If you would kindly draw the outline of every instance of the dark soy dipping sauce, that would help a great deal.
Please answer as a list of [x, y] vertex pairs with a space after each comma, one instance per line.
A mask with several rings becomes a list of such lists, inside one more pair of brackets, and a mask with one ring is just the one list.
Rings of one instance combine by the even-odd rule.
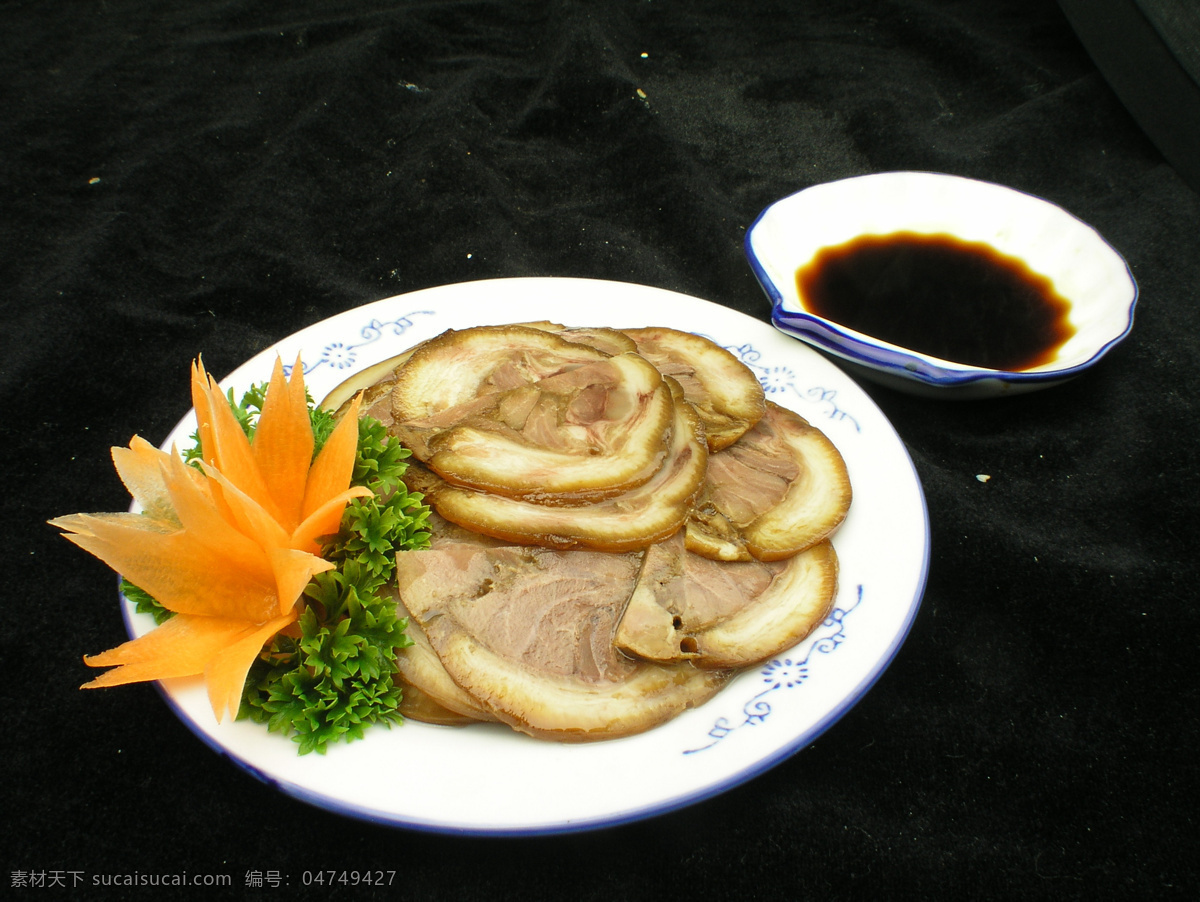
[[1055, 292], [1052, 281], [1030, 270], [1021, 260], [1004, 255], [985, 243], [963, 241], [950, 235], [901, 232], [887, 235], [865, 235], [838, 246], [824, 248], [795, 275], [804, 310], [874, 338], [949, 361], [999, 370], [1026, 370], [1053, 360], [1062, 344], [1076, 332], [1068, 319], [1070, 303]]

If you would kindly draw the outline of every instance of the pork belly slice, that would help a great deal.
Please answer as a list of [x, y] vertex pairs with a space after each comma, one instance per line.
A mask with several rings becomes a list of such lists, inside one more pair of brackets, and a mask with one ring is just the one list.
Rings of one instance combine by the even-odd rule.
[[765, 396], [760, 382], [750, 369], [731, 353], [707, 338], [664, 326], [621, 330], [634, 341], [639, 354], [651, 362], [663, 375], [672, 377], [680, 383], [687, 399], [696, 409], [703, 424], [710, 451], [718, 451], [732, 444], [759, 421], [765, 412]]
[[524, 323], [524, 325], [554, 333], [572, 342], [588, 345], [611, 355], [637, 351], [637, 345], [632, 339], [619, 330], [607, 327], [570, 327], [547, 321]]
[[[478, 722], [495, 722], [496, 718], [450, 678], [420, 625], [405, 605], [400, 595], [397, 583], [393, 581], [384, 591], [395, 601], [398, 617], [407, 618], [406, 634], [413, 642], [397, 656], [397, 668], [404, 690], [401, 714], [408, 718], [438, 725], [461, 725]], [[469, 549], [491, 547], [501, 544], [495, 540], [469, 533], [431, 512], [429, 527], [434, 538], [447, 552], [447, 563], [453, 565], [459, 558], [452, 552], [461, 548]], [[401, 558], [414, 552], [399, 552]]]
[[589, 346], [571, 342], [544, 330], [518, 325], [497, 325], [447, 331], [421, 344], [398, 372], [393, 394], [393, 406], [397, 421], [419, 420], [454, 407], [484, 394], [515, 388], [584, 363], [607, 359], [610, 355]]
[[584, 741], [619, 737], [647, 730], [710, 698], [727, 680], [725, 672], [704, 671], [687, 664], [662, 665], [630, 659], [613, 648], [613, 635], [637, 576], [641, 555], [578, 551], [556, 551], [536, 546], [499, 545], [453, 537], [435, 540], [430, 549], [397, 555], [397, 579], [400, 596], [453, 681], [498, 719], [531, 736], [568, 741]]
[[708, 452], [695, 410], [682, 398], [682, 391], [674, 380], [666, 379], [673, 398], [669, 448], [665, 462], [648, 481], [631, 490], [597, 501], [569, 502], [561, 497], [544, 504], [542, 498], [522, 499], [454, 485], [411, 463], [405, 481], [411, 490], [420, 491], [441, 516], [472, 531], [519, 544], [534, 544], [557, 548], [588, 548], [613, 552], [636, 551], [670, 536], [684, 525], [705, 477]]
[[397, 656], [397, 666], [403, 686], [402, 715], [415, 720], [442, 725], [459, 725], [482, 721], [494, 721], [495, 717], [450, 678], [420, 625], [407, 609], [394, 585], [389, 588], [396, 599], [397, 615], [409, 618], [405, 633], [413, 642]]
[[633, 353], [587, 364], [492, 397], [496, 400], [429, 439], [424, 461], [448, 482], [515, 497], [564, 497], [595, 500], [621, 493], [647, 482], [664, 462], [669, 444], [674, 405], [670, 389], [652, 365]]
[[666, 663], [689, 661], [702, 668], [739, 669], [763, 662], [797, 644], [825, 619], [831, 609], [837, 588], [838, 562], [832, 545], [827, 539], [783, 561], [715, 561], [687, 551], [681, 536], [652, 547], [646, 551], [638, 581], [614, 639], [618, 648], [644, 659]]
[[[562, 337], [572, 332], [553, 333], [525, 326], [497, 326], [447, 332], [423, 345], [397, 372], [392, 389], [392, 432], [419, 459], [449, 483], [519, 498], [567, 496], [574, 500], [608, 498], [648, 481], [663, 462], [670, 439], [673, 397], [657, 368], [633, 352], [610, 354]], [[597, 330], [575, 336], [592, 339]]]
[[500, 395], [526, 386], [545, 377], [565, 372], [582, 365], [606, 360], [611, 356], [592, 347], [574, 343], [540, 329], [520, 325], [474, 327], [462, 330], [448, 330], [418, 345], [401, 365], [395, 367], [390, 386], [393, 425], [391, 431], [420, 460], [427, 461], [433, 452], [428, 444], [441, 433], [474, 415], [485, 415], [500, 402]]
[[780, 561], [830, 536], [845, 519], [853, 495], [844, 459], [826, 435], [794, 412], [768, 401], [764, 417], [736, 443], [709, 458], [706, 482], [687, 526], [687, 548], [707, 558], [729, 561]]
[[348, 410], [351, 402], [356, 395], [362, 392], [363, 398], [360, 410], [362, 415], [369, 414], [386, 426], [392, 424], [391, 393], [396, 377], [396, 372], [412, 355], [415, 347], [369, 366], [349, 377], [329, 392], [322, 400], [320, 406], [334, 415], [335, 419], [340, 420]]
[[401, 680], [403, 692], [398, 710], [402, 717], [409, 720], [440, 726], [462, 727], [479, 722], [477, 718], [461, 715], [443, 706], [417, 686]]

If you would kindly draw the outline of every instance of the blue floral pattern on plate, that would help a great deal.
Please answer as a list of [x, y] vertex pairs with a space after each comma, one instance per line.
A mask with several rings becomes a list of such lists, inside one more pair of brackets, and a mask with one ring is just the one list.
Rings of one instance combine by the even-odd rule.
[[862, 431], [858, 421], [837, 403], [838, 390], [821, 386], [808, 386], [801, 388], [797, 383], [796, 373], [788, 366], [770, 365], [762, 363], [762, 353], [749, 343], [739, 345], [722, 345], [757, 375], [767, 397], [789, 392], [805, 400], [814, 402], [822, 407], [826, 416], [831, 420], [844, 420], [851, 424], [857, 433]]
[[706, 735], [711, 741], [704, 745], [683, 750], [683, 754], [689, 755], [708, 750], [742, 727], [759, 725], [773, 713], [767, 697], [780, 690], [798, 688], [809, 678], [809, 667], [815, 661], [814, 654], [827, 655], [838, 649], [848, 638], [845, 626], [846, 617], [862, 604], [864, 591], [861, 583], [857, 588], [853, 603], [847, 608], [835, 607], [812, 635], [795, 650], [796, 655], [770, 660], [761, 671], [763, 688], [751, 696], [741, 707], [742, 719], [735, 723], [725, 716], [718, 717]]
[[358, 330], [358, 335], [362, 340], [356, 343], [337, 341], [325, 345], [318, 360], [311, 365], [305, 364], [304, 372], [306, 376], [324, 365], [340, 371], [355, 367], [358, 361], [358, 353], [361, 349], [378, 341], [385, 336], [397, 337], [402, 335], [414, 326], [414, 317], [429, 315], [436, 315], [434, 310], [417, 310], [385, 322], [373, 318]]

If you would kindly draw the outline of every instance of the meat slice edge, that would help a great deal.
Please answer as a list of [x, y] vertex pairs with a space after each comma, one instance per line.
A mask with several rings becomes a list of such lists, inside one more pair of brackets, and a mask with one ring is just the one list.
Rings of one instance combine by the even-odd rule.
[[732, 444], [759, 421], [765, 410], [765, 395], [761, 384], [752, 371], [729, 351], [707, 338], [692, 333], [666, 327], [648, 327], [621, 330], [635, 342], [639, 353], [653, 364], [663, 375], [675, 378], [682, 385], [686, 399], [694, 405], [703, 424], [710, 451], [716, 452]]
[[782, 560], [832, 535], [846, 518], [853, 495], [844, 459], [826, 435], [795, 412], [768, 401], [764, 418], [734, 444], [710, 458], [704, 487], [687, 524], [687, 544], [690, 551], [715, 560]]
[[639, 578], [616, 634], [616, 647], [645, 659], [667, 663], [690, 661], [699, 667], [739, 669], [758, 664], [795, 646], [825, 619], [832, 607], [838, 584], [838, 561], [831, 542], [825, 540], [785, 560], [776, 562], [732, 562], [711, 560], [685, 550], [681, 542], [671, 540], [647, 550]]

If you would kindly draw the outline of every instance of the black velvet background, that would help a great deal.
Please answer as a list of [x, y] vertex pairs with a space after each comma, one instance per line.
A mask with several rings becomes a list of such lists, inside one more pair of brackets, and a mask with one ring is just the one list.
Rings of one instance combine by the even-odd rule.
[[[417, 899], [1194, 898], [1200, 886], [1192, 839], [1197, 801], [1197, 368], [1200, 364], [1200, 199], [1141, 132], [1051, 0], [848, 0], [733, 3], [637, 0], [529, 2], [255, 3], [236, 0], [0, 3], [0, 525], [6, 581], [3, 658], [3, 857], [7, 871], [230, 873], [239, 894], [247, 871], [279, 870], [291, 889], [246, 889], [247, 896], [334, 897], [298, 886], [303, 869], [398, 869], [404, 882], [372, 896]], [[816, 182], [887, 169], [932, 169], [997, 181], [1046, 197], [1096, 226], [1126, 258], [1143, 292], [1133, 335], [1090, 374], [1053, 390], [1001, 401], [944, 403], [868, 388], [907, 444], [927, 493], [934, 544], [928, 592], [907, 644], [875, 688], [822, 738], [767, 774], [710, 801], [641, 823], [587, 834], [510, 841], [425, 835], [342, 819], [282, 796], [211, 752], [174, 718], [150, 686], [81, 694], [81, 659], [124, 638], [111, 573], [44, 525], [49, 516], [127, 506], [107, 452], [136, 432], [157, 443], [186, 411], [188, 364], [199, 353], [218, 375], [299, 328], [361, 303], [431, 285], [495, 276], [570, 275], [641, 282], [710, 299], [766, 320], [768, 307], [741, 254], [744, 229], [768, 202]], [[103, 897], [96, 889], [14, 889], [13, 897]], [[563, 321], [603, 320], [563, 299]]]

